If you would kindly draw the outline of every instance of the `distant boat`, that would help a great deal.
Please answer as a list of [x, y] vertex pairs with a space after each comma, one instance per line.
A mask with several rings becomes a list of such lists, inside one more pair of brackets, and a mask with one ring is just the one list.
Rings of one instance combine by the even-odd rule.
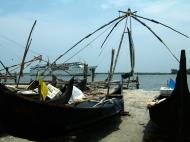
[[160, 87], [160, 94], [162, 97], [166, 97], [170, 96], [175, 87], [175, 81], [174, 80], [170, 78], [169, 83], [167, 80], [167, 86], [164, 86]]
[[[44, 72], [44, 70], [46, 70], [45, 75], [49, 76], [53, 75], [60, 76], [68, 75], [77, 76], [82, 76], [84, 73], [84, 63], [80, 62], [72, 62], [72, 63], [56, 64], [54, 64], [50, 66], [49, 64], [43, 65], [37, 65], [30, 68], [30, 75], [32, 76], [36, 76], [36, 75]], [[94, 69], [94, 72], [97, 66], [89, 66], [88, 69], [88, 75], [92, 75], [91, 74]], [[47, 71], [46, 69], [48, 67]]]

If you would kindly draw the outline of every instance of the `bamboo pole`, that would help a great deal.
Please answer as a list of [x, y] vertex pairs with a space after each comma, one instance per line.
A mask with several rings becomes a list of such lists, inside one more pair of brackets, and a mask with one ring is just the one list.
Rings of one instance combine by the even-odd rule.
[[132, 76], [134, 76], [134, 72], [135, 62], [135, 56], [134, 45], [131, 33], [131, 29], [130, 31], [128, 27], [127, 29], [128, 33], [129, 44], [130, 56], [131, 64], [131, 68]]
[[5, 66], [1, 60], [0, 61], [0, 62], [3, 67], [6, 71], [6, 73], [7, 73], [11, 76], [12, 76], [8, 69], [9, 69], [9, 68]]
[[125, 18], [120, 19], [112, 28], [106, 37], [101, 46], [101, 49], [107, 40], [109, 36], [110, 36], [113, 31], [117, 26], [120, 22], [126, 18], [128, 17], [123, 17]]
[[177, 61], [178, 63], [179, 61], [179, 60], [171, 50], [159, 36], [146, 24], [134, 16], [131, 16], [131, 17], [140, 23], [144, 26], [157, 38], [167, 49], [170, 53]]
[[33, 30], [35, 26], [37, 21], [35, 20], [34, 24], [33, 25], [29, 34], [28, 40], [27, 41], [25, 50], [21, 63], [19, 75], [17, 84], [17, 88], [20, 80], [20, 77], [23, 75], [24, 63], [26, 56], [32, 41], [31, 37], [32, 33]]
[[[66, 51], [55, 59], [50, 66], [50, 67], [65, 55], [78, 45], [86, 39], [90, 37], [96, 33], [97, 32], [101, 30], [114, 22], [118, 21], [118, 20], [123, 18], [128, 16], [126, 14], [122, 16], [120, 16], [110, 21], [97, 29], [91, 33], [81, 39], [77, 42], [71, 47]], [[48, 68], [46, 70], [45, 69], [43, 73], [45, 73], [46, 72]]]
[[157, 24], [159, 24], [172, 30], [179, 34], [180, 34], [186, 37], [186, 38], [190, 38], [188, 36], [184, 34], [179, 31], [178, 31], [171, 27], [167, 25], [157, 21], [153, 19], [143, 17], [135, 14], [134, 16], [140, 18], [153, 22]]
[[115, 70], [117, 63], [120, 51], [123, 41], [125, 33], [125, 32], [127, 25], [127, 18], [125, 24], [123, 31], [120, 41], [119, 46], [117, 51], [116, 58], [114, 62], [113, 68], [113, 72], [114, 74]]
[[[28, 61], [24, 62], [24, 64], [31, 63], [34, 61], [40, 60], [39, 61], [43, 60], [41, 61], [48, 62], [42, 59], [42, 55], [38, 55], [40, 56], [37, 56], [32, 59]], [[14, 64], [16, 65], [12, 65], [7, 68], [11, 68], [19, 66], [21, 64]], [[1, 71], [5, 70], [5, 68], [4, 68], [0, 70]]]
[[107, 95], [109, 95], [110, 86], [111, 78], [112, 80], [113, 67], [113, 63], [114, 59], [115, 49], [112, 49], [111, 61], [110, 68], [110, 72], [108, 78], [108, 84]]

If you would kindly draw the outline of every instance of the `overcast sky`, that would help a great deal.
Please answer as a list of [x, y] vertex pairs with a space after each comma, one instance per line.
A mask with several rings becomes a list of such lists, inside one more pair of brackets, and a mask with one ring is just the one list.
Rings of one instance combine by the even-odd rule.
[[[71, 47], [82, 38], [104, 24], [119, 16], [118, 10], [127, 11], [128, 7], [132, 9], [132, 11], [137, 11], [138, 15], [157, 20], [178, 30], [181, 32], [190, 36], [190, 0], [13, 0], [0, 0], [0, 47], [1, 53], [0, 60], [8, 66], [17, 63], [21, 61], [28, 35], [35, 20], [38, 20], [32, 36], [32, 43], [26, 61], [37, 55], [42, 54], [44, 59], [52, 61]], [[178, 63], [171, 55], [168, 51], [146, 28], [136, 21], [132, 20], [132, 31], [136, 57], [135, 72], [170, 72], [170, 68], [178, 68]], [[124, 22], [119, 24], [113, 33], [108, 39], [102, 51], [100, 47], [110, 29], [110, 28], [76, 56], [67, 62], [80, 61], [84, 61], [91, 65], [98, 65], [97, 72], [106, 72], [109, 70], [111, 54], [111, 49], [113, 48], [117, 49], [118, 47], [124, 25]], [[160, 36], [175, 55], [179, 58], [181, 49], [185, 49], [187, 58], [187, 67], [190, 67], [190, 39], [184, 37], [164, 27], [142, 20], [144, 22], [148, 25]], [[123, 43], [116, 71], [122, 72], [130, 70], [130, 66], [128, 40], [126, 35], [124, 44]], [[65, 61], [86, 45], [97, 37], [103, 30], [101, 31], [78, 46], [67, 55], [60, 59], [57, 63], [61, 63]]]

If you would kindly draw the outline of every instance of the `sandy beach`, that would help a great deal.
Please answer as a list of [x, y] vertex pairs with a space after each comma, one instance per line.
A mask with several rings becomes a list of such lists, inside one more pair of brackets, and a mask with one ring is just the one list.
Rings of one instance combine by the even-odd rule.
[[[95, 124], [84, 129], [81, 129], [74, 133], [70, 133], [69, 135], [57, 138], [49, 139], [43, 141], [52, 141], [79, 142], [94, 142], [98, 141], [103, 142], [155, 142], [159, 141], [160, 142], [164, 141], [164, 137], [156, 133], [156, 132], [149, 120], [149, 113], [146, 107], [147, 102], [153, 99], [155, 95], [156, 96], [160, 93], [157, 91], [132, 90], [124, 90], [125, 110], [125, 111], [129, 112], [129, 116], [116, 117], [113, 119], [109, 119]], [[1, 134], [0, 142], [29, 142], [29, 140], [18, 138], [12, 136]]]

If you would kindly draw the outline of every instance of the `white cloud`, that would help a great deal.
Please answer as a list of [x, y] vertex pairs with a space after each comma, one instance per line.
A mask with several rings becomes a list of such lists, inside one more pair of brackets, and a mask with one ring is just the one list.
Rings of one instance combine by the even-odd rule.
[[142, 8], [142, 12], [146, 13], [144, 14], [150, 14], [148, 13], [154, 14], [152, 15], [158, 14], [160, 15], [165, 14], [170, 11], [171, 11], [171, 7], [172, 8], [176, 5], [176, 1], [166, 0], [165, 2], [161, 1], [155, 1], [157, 2], [153, 1], [155, 2], [152, 1], [145, 4], [143, 10]]
[[103, 9], [108, 9], [110, 7], [106, 4], [102, 4], [99, 6]]
[[116, 7], [120, 7], [126, 5], [127, 4], [127, 0], [109, 0], [109, 2], [111, 5], [115, 5]]
[[114, 7], [122, 7], [127, 5], [127, 1], [129, 0], [106, 0], [102, 3], [104, 4], [101, 4], [101, 8], [106, 9]]

